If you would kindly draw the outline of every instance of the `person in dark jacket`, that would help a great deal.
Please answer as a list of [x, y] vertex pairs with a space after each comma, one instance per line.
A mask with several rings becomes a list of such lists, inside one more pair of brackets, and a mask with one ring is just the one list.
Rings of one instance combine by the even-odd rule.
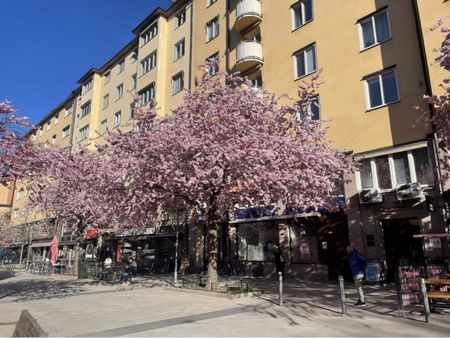
[[362, 306], [366, 305], [363, 291], [362, 287], [362, 283], [364, 278], [366, 266], [367, 266], [367, 262], [364, 256], [358, 252], [354, 247], [347, 247], [348, 256], [348, 260], [350, 267], [354, 280], [355, 287], [358, 291], [359, 299], [355, 306]]
[[275, 262], [277, 275], [278, 277], [278, 273], [281, 272], [283, 277], [284, 277], [285, 261], [285, 259], [282, 252], [280, 247], [279, 246], [275, 244], [272, 249], [275, 257]]

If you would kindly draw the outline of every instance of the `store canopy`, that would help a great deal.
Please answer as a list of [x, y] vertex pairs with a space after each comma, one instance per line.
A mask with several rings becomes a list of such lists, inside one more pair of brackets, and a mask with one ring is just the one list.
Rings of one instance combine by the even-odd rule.
[[32, 243], [31, 248], [49, 247], [52, 245], [52, 242], [50, 241], [48, 242], [40, 242]]
[[428, 234], [417, 234], [412, 236], [415, 238], [448, 238], [450, 237], [450, 233], [436, 233], [434, 234], [430, 233], [426, 233]]

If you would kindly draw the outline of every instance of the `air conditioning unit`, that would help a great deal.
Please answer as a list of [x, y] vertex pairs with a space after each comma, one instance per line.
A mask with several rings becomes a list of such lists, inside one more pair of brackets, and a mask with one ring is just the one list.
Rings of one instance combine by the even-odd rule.
[[409, 183], [401, 185], [396, 188], [397, 199], [401, 201], [406, 200], [419, 199], [423, 197], [423, 192], [419, 182], [415, 182], [413, 183]]
[[364, 189], [359, 192], [359, 198], [360, 204], [369, 204], [378, 203], [382, 202], [382, 195], [380, 189], [375, 188], [371, 188], [369, 189]]

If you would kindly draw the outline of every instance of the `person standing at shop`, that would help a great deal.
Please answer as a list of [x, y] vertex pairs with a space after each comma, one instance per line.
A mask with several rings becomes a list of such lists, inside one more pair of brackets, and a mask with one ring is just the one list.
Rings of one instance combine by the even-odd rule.
[[284, 279], [285, 262], [285, 259], [282, 252], [280, 247], [279, 246], [275, 244], [272, 249], [275, 257], [276, 272], [278, 277], [279, 272], [281, 272]]
[[353, 275], [355, 287], [357, 290], [359, 297], [358, 301], [354, 306], [362, 306], [366, 305], [365, 300], [364, 293], [362, 287], [362, 283], [365, 275], [365, 271], [367, 264], [366, 258], [354, 248], [349, 246], [347, 248], [348, 256], [348, 260], [350, 267], [351, 271]]

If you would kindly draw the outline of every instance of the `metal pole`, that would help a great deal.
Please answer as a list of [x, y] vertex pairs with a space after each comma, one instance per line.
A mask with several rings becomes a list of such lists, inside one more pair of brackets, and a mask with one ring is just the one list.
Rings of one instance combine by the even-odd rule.
[[430, 321], [430, 310], [429, 301], [428, 299], [426, 287], [425, 280], [424, 278], [421, 278], [421, 289], [422, 297], [424, 305], [425, 319], [426, 323], [429, 323]]
[[177, 286], [178, 280], [178, 260], [178, 244], [179, 246], [178, 236], [179, 232], [177, 230], [176, 234], [175, 251], [175, 260], [174, 277], [174, 285]]
[[283, 276], [281, 271], [279, 272], [278, 272], [279, 290], [279, 305], [282, 306], [283, 306]]
[[32, 227], [30, 224], [29, 229], [29, 238], [27, 254], [26, 266], [25, 270], [27, 271], [28, 270], [30, 257], [32, 251], [31, 247], [32, 241]]
[[341, 306], [341, 313], [343, 314], [347, 314], [346, 301], [345, 295], [344, 280], [343, 276], [339, 275], [341, 276], [338, 276], [340, 292]]

